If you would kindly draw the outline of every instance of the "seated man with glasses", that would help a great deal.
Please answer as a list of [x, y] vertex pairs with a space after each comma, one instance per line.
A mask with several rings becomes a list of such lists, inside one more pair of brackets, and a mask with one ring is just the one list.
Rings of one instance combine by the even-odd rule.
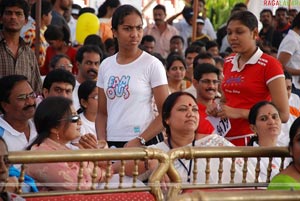
[[28, 81], [26, 77], [22, 75], [11, 75], [0, 78], [0, 109], [3, 115], [0, 118], [0, 134], [3, 138], [7, 144], [9, 151], [18, 151], [25, 150], [28, 145], [33, 142], [37, 135], [36, 129], [31, 119], [34, 115], [36, 107], [36, 95]]
[[[207, 63], [211, 64], [215, 66], [216, 64], [216, 63], [213, 57], [210, 53], [204, 52], [206, 53], [202, 52], [204, 53], [199, 53], [198, 55], [194, 57], [192, 67], [193, 65], [193, 70], [190, 71], [190, 74], [191, 72], [193, 77], [193, 71], [196, 65], [197, 66], [199, 64]], [[196, 90], [194, 85], [191, 85], [190, 87], [184, 90], [185, 91], [190, 93], [195, 97], [197, 97], [197, 90]]]
[[206, 110], [207, 105], [213, 103], [217, 95], [218, 89], [220, 82], [219, 78], [220, 74], [220, 70], [213, 65], [208, 63], [204, 63], [202, 64], [197, 64], [194, 68], [193, 77], [194, 75], [193, 81], [193, 85], [195, 88], [197, 92], [197, 94], [196, 98], [199, 110], [200, 119], [198, 129], [198, 133], [201, 134], [210, 134], [214, 132], [214, 128], [211, 124], [206, 118], [207, 117]]
[[[2, 114], [0, 117], [0, 137], [2, 137], [6, 143], [8, 151], [19, 151], [26, 150], [27, 146], [33, 142], [37, 138], [37, 133], [36, 128], [32, 120], [36, 109], [36, 95], [26, 77], [22, 75], [11, 75], [0, 78], [0, 110]], [[22, 187], [22, 192], [27, 192], [31, 191], [36, 192], [37, 190], [34, 184], [33, 187], [34, 182], [31, 178], [25, 175], [25, 184], [29, 184]], [[9, 176], [14, 176], [18, 177], [20, 174], [19, 170], [20, 166], [18, 165], [14, 165], [9, 168]]]

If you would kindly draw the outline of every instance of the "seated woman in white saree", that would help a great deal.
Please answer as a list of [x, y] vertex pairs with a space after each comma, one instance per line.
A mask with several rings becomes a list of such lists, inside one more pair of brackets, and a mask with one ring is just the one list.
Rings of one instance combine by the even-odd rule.
[[[165, 126], [168, 139], [155, 145], [151, 145], [151, 147], [159, 148], [167, 152], [172, 149], [187, 146], [199, 146], [203, 147], [216, 146], [234, 146], [224, 138], [216, 134], [206, 135], [200, 135], [202, 136], [199, 140], [195, 140], [195, 137], [199, 121], [199, 115], [197, 103], [194, 97], [190, 94], [186, 92], [174, 92], [168, 96], [163, 105], [162, 116], [163, 125]], [[181, 176], [183, 182], [193, 182], [189, 179], [193, 171], [193, 160], [188, 160], [180, 159], [175, 162], [175, 167]], [[140, 178], [146, 179], [157, 166], [157, 161], [153, 160], [149, 160], [147, 165], [141, 162], [139, 165]], [[198, 173], [197, 183], [205, 183], [205, 176], [204, 174], [206, 166], [206, 159], [198, 159], [197, 165], [198, 167]], [[224, 171], [222, 181], [224, 183], [230, 183], [230, 175], [231, 159], [224, 158], [223, 163], [223, 169]], [[242, 182], [242, 177], [243, 159], [236, 159], [236, 165], [235, 182]], [[250, 164], [248, 164], [247, 182], [253, 182], [254, 180], [255, 168]], [[209, 179], [210, 183], [218, 183], [218, 172], [216, 171], [211, 173]], [[210, 159], [210, 165], [211, 169], [214, 168], [219, 167], [219, 159]], [[133, 168], [133, 163], [127, 163], [126, 173], [132, 174], [129, 170]], [[164, 176], [164, 182], [169, 182], [168, 176]]]
[[[282, 124], [280, 118], [278, 110], [275, 105], [271, 102], [267, 101], [260, 101], [251, 107], [249, 112], [248, 121], [250, 125], [251, 130], [255, 133], [255, 136], [251, 138], [250, 142], [249, 142], [248, 146], [259, 147], [273, 147], [278, 146], [278, 137], [284, 133], [281, 133], [281, 128]], [[262, 181], [266, 181], [267, 177], [267, 171], [269, 164], [269, 158], [261, 158], [261, 163], [260, 161], [261, 169], [260, 167], [261, 172], [260, 174]], [[271, 178], [279, 173], [281, 162], [281, 158], [273, 158], [271, 167], [272, 169], [271, 174]], [[285, 168], [289, 164], [291, 159], [286, 159], [284, 166]]]

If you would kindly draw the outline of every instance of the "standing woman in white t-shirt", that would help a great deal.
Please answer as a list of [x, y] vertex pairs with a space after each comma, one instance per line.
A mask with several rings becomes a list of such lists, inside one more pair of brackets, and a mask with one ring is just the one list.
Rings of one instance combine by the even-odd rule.
[[[98, 109], [96, 121], [96, 128], [98, 139], [107, 141], [110, 147], [123, 147], [127, 142], [127, 146], [140, 146], [144, 145], [162, 131], [161, 111], [162, 105], [168, 95], [168, 91], [166, 73], [162, 64], [158, 59], [138, 48], [143, 35], [143, 22], [141, 13], [134, 7], [130, 5], [122, 5], [115, 10], [112, 19], [112, 29], [114, 37], [117, 41], [118, 45], [118, 52], [112, 56], [107, 58], [101, 63], [97, 81], [98, 93]], [[153, 95], [158, 109], [159, 115], [155, 116], [153, 112], [152, 101]]]

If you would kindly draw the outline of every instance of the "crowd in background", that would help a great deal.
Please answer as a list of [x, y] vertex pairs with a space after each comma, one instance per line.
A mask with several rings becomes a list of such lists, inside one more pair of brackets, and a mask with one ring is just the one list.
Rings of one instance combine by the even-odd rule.
[[[158, 3], [153, 9], [154, 23], [143, 27], [143, 18], [138, 9], [130, 5], [121, 5], [120, 0], [107, 0], [96, 10], [89, 7], [82, 8], [68, 0], [41, 0], [40, 28], [36, 23], [36, 0], [0, 0], [1, 29], [0, 34], [0, 136], [5, 141], [8, 151], [33, 150], [64, 150], [153, 146], [166, 150], [184, 146], [258, 146], [290, 146], [292, 156], [299, 155], [300, 151], [295, 139], [300, 138], [298, 121], [300, 114], [300, 14], [297, 10], [280, 7], [274, 13], [267, 9], [261, 10], [259, 20], [249, 11], [244, 3], [238, 3], [231, 9], [231, 15], [226, 23], [216, 31], [206, 13], [204, 0], [198, 0], [197, 14], [192, 6], [193, 0], [179, 13], [167, 19], [166, 7]], [[75, 173], [79, 168], [78, 163], [62, 163], [58, 165], [44, 167], [30, 166], [28, 174], [40, 183], [63, 183], [64, 185], [53, 187], [45, 185], [38, 190], [76, 189], [66, 183], [72, 183], [76, 178]], [[299, 182], [300, 176], [300, 162], [298, 156], [288, 168], [285, 173]], [[97, 26], [92, 26], [93, 30], [82, 39], [83, 30], [77, 26], [84, 17], [89, 20], [96, 19]], [[91, 183], [92, 163], [83, 164], [84, 187]], [[99, 163], [97, 181], [102, 182], [105, 174], [105, 165]], [[34, 55], [37, 29], [39, 29], [39, 56]], [[186, 163], [178, 163], [187, 181], [191, 170], [186, 173]], [[196, 16], [196, 36], [192, 38], [194, 14]], [[279, 163], [275, 161], [273, 165], [274, 172], [279, 173]], [[111, 173], [118, 171], [118, 164], [113, 164]], [[258, 21], [262, 22], [262, 29], [258, 31]], [[63, 177], [58, 174], [57, 169], [63, 170]], [[150, 171], [142, 168], [142, 175]], [[218, 143], [210, 144], [211, 139]], [[176, 20], [182, 14], [182, 19]], [[151, 167], [157, 167], [155, 162]]]

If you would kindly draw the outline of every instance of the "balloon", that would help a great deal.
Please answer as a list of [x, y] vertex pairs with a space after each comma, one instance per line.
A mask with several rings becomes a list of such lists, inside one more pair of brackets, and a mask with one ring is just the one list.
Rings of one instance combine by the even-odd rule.
[[76, 39], [79, 44], [83, 44], [85, 39], [88, 35], [94, 34], [98, 34], [99, 30], [99, 21], [96, 15], [92, 13], [85, 13], [81, 15], [80, 16], [77, 21], [76, 30]]

